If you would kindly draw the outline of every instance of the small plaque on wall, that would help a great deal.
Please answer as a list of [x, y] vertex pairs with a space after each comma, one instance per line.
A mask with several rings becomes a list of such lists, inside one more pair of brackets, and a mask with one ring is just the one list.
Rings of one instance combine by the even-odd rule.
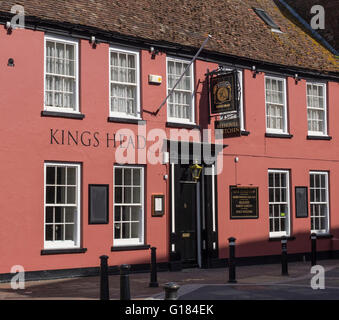
[[104, 185], [90, 184], [89, 187], [89, 224], [108, 224], [109, 221], [108, 216], [109, 216], [108, 211], [109, 206], [108, 202], [109, 192], [109, 185]]
[[156, 217], [161, 216], [163, 216], [165, 211], [165, 196], [162, 194], [155, 194], [153, 195], [152, 196], [152, 216]]
[[295, 187], [295, 200], [296, 206], [295, 204], [296, 212], [296, 218], [307, 218], [308, 216], [308, 188], [306, 187]]

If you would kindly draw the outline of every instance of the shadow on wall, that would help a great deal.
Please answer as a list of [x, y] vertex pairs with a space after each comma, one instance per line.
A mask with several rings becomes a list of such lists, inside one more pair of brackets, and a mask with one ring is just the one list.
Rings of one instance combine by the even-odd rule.
[[[236, 238], [236, 251], [237, 265], [249, 265], [271, 263], [280, 263], [282, 247], [281, 244], [281, 238], [270, 239], [268, 238], [256, 239], [252, 241], [243, 241], [235, 235], [229, 235]], [[306, 261], [310, 260], [311, 244], [310, 233], [297, 233], [287, 238], [287, 250], [289, 258], [289, 261]], [[318, 259], [339, 259], [339, 229], [332, 229], [330, 235], [324, 235], [318, 236], [316, 243]], [[229, 253], [229, 247], [228, 242], [219, 248], [219, 262], [222, 266], [225, 262], [227, 265], [227, 260]]]

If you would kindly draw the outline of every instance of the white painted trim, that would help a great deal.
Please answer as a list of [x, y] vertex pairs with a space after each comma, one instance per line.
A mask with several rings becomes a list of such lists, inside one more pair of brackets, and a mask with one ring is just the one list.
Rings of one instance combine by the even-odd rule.
[[217, 231], [216, 230], [216, 219], [215, 214], [216, 216], [215, 207], [215, 166], [213, 163], [212, 168], [212, 218], [213, 232]]
[[[109, 117], [113, 117], [125, 119], [133, 119], [140, 120], [142, 119], [141, 114], [141, 96], [140, 91], [141, 93], [140, 68], [140, 51], [129, 48], [126, 48], [118, 46], [113, 46], [111, 45], [109, 49], [109, 58], [108, 62], [109, 78]], [[136, 91], [136, 106], [137, 116], [129, 115], [125, 113], [117, 112], [111, 112], [111, 81], [112, 83], [111, 74], [111, 53], [113, 52], [124, 53], [128, 54], [132, 54], [136, 56], [136, 82], [137, 80], [136, 86], [137, 90]]]
[[[171, 221], [172, 225], [171, 230], [172, 228], [172, 233], [175, 233], [175, 193], [174, 195], [175, 187], [174, 188], [175, 180], [175, 170], [174, 163], [169, 164], [171, 165]], [[175, 244], [172, 244], [172, 252], [176, 251], [175, 250]]]
[[205, 186], [204, 188], [205, 167], [203, 167], [203, 171], [201, 176], [202, 178], [202, 230], [204, 230], [206, 229], [205, 220]]
[[202, 265], [201, 252], [201, 212], [200, 207], [201, 201], [200, 186], [200, 182], [197, 182], [196, 185], [196, 195], [197, 195], [196, 199], [197, 211], [196, 209], [197, 217], [197, 225], [196, 223], [197, 233], [197, 259], [199, 267], [203, 266]]
[[[53, 249], [76, 248], [80, 248], [80, 233], [81, 227], [80, 229], [81, 219], [81, 165], [77, 163], [65, 163], [45, 162], [44, 165], [44, 226], [43, 224], [44, 232], [44, 249]], [[77, 172], [77, 178], [76, 176], [77, 186], [77, 214], [75, 218], [76, 229], [75, 230], [76, 237], [75, 241], [46, 241], [46, 206], [48, 206], [46, 202], [46, 169], [48, 166], [69, 167], [75, 167]], [[67, 204], [63, 205], [60, 206], [67, 207]]]
[[[170, 117], [169, 115], [168, 100], [166, 101], [167, 117], [167, 122], [183, 124], [190, 124], [194, 125], [196, 124], [196, 120], [195, 109], [196, 109], [195, 102], [195, 90], [194, 63], [192, 63], [190, 67], [191, 79], [192, 79], [191, 84], [191, 100], [192, 112], [191, 117], [192, 115], [192, 121], [178, 118]], [[177, 58], [169, 56], [167, 56], [166, 59], [166, 96], [168, 93], [168, 61], [171, 61], [185, 63], [190, 63], [190, 60], [181, 58]]]
[[[80, 63], [79, 58], [79, 40], [67, 37], [56, 35], [45, 34], [44, 41], [44, 99], [43, 104], [45, 112], [46, 111], [58, 112], [62, 112], [80, 114], [79, 99], [80, 94], [79, 89], [79, 81], [80, 83], [79, 74], [79, 68]], [[64, 43], [73, 45], [75, 46], [75, 50], [74, 54], [75, 58], [75, 66], [76, 70], [75, 71], [76, 83], [75, 106], [75, 111], [69, 108], [65, 108], [51, 107], [45, 105], [46, 99], [46, 57], [46, 42], [50, 40], [51, 41]]]

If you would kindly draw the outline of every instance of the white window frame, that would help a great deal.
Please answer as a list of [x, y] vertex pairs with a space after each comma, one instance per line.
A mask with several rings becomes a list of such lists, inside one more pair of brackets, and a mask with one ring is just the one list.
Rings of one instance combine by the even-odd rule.
[[[134, 245], [143, 245], [145, 242], [145, 233], [144, 235], [145, 229], [145, 210], [144, 206], [145, 206], [144, 200], [145, 194], [145, 170], [143, 166], [116, 165], [114, 165], [113, 170], [113, 247], [120, 247]], [[116, 187], [115, 180], [115, 168], [140, 169], [141, 173], [140, 179], [141, 183], [141, 204], [136, 204], [136, 206], [141, 206], [142, 211], [141, 214], [141, 233], [140, 238], [122, 239], [115, 239], [115, 206], [123, 206], [125, 204], [115, 203], [115, 191]], [[127, 204], [127, 206], [133, 206], [133, 204]]]
[[[137, 50], [133, 50], [133, 49], [114, 46], [110, 46], [109, 51], [109, 107], [109, 116], [111, 117], [127, 119], [135, 119], [140, 120], [142, 119], [141, 114], [141, 110], [140, 105], [141, 107], [140, 88], [140, 52]], [[129, 115], [125, 113], [120, 112], [112, 111], [111, 100], [111, 85], [112, 81], [111, 72], [111, 53], [113, 52], [124, 53], [128, 54], [132, 54], [136, 56], [136, 84], [136, 110], [137, 116]], [[120, 84], [124, 85], [127, 83], [122, 83]], [[117, 81], [113, 83], [118, 83]]]
[[[167, 122], [177, 124], [190, 124], [194, 125], [196, 124], [195, 105], [195, 88], [194, 67], [194, 63], [192, 63], [190, 67], [191, 80], [191, 104], [192, 108], [191, 113], [192, 121], [186, 120], [188, 119], [183, 119], [172, 117], [169, 116], [169, 100], [168, 98], [166, 103], [167, 107]], [[167, 96], [169, 92], [168, 79], [168, 63], [169, 61], [185, 63], [190, 63], [190, 60], [181, 58], [177, 58], [169, 56], [167, 56], [166, 59], [166, 94]]]
[[[287, 101], [287, 83], [286, 78], [282, 77], [273, 76], [269, 75], [265, 75], [264, 79], [265, 83], [264, 82], [265, 92], [265, 121], [266, 131], [267, 133], [280, 134], [288, 134], [288, 122]], [[267, 125], [267, 105], [268, 103], [266, 97], [266, 80], [269, 79], [281, 81], [283, 81], [284, 91], [283, 97], [284, 99], [283, 112], [284, 128], [282, 129], [278, 129], [268, 128]]]
[[[323, 108], [324, 114], [324, 130], [323, 132], [317, 131], [309, 131], [308, 129], [308, 135], [313, 136], [328, 136], [327, 119], [327, 85], [325, 82], [307, 81], [306, 84], [306, 98], [307, 118], [307, 126], [308, 124], [308, 109], [309, 109], [307, 98], [307, 85], [310, 84], [320, 86], [324, 87], [323, 88], [324, 97], [323, 95], [324, 102], [324, 110]], [[316, 109], [314, 108], [309, 108], [311, 109]]]
[[[311, 233], [322, 234], [328, 234], [330, 231], [330, 219], [329, 200], [329, 172], [325, 171], [310, 171], [308, 176], [311, 176], [311, 174], [322, 175], [326, 176], [325, 177], [326, 191], [325, 193], [327, 202], [311, 202], [311, 196], [310, 199], [310, 219], [312, 219], [312, 215], [311, 206], [313, 204], [326, 204], [326, 229], [318, 230], [312, 230], [311, 228]], [[310, 187], [310, 193], [311, 191], [311, 185]]]
[[[239, 110], [240, 122], [240, 127], [241, 131], [245, 131], [244, 111], [244, 94], [243, 87], [244, 89], [243, 80], [243, 70], [241, 69], [236, 69], [237, 71], [239, 81], [240, 85], [240, 89], [241, 93]], [[233, 113], [231, 112], [220, 113], [220, 119], [224, 119], [222, 118], [227, 115]], [[232, 69], [226, 69], [224, 70], [232, 71]], [[230, 119], [232, 118], [227, 118]]]
[[[44, 165], [44, 249], [59, 249], [76, 248], [80, 248], [80, 240], [81, 208], [81, 165], [77, 163], [65, 163], [46, 162]], [[46, 206], [50, 206], [46, 202], [46, 184], [47, 170], [46, 170], [48, 166], [63, 167], [75, 167], [77, 171], [77, 175], [76, 179], [77, 185], [76, 198], [77, 196], [77, 215], [75, 219], [76, 231], [75, 229], [76, 237], [75, 241], [66, 240], [66, 241], [61, 240], [53, 241], [46, 241]], [[61, 206], [65, 207], [69, 206], [74, 208], [74, 205], [62, 204]]]
[[[44, 41], [44, 110], [47, 111], [67, 113], [80, 114], [79, 105], [79, 41], [71, 38], [61, 36], [51, 35], [45, 34]], [[47, 55], [46, 44], [48, 41], [59, 42], [73, 45], [75, 46], [75, 50], [74, 54], [75, 58], [75, 71], [76, 83], [75, 88], [76, 92], [75, 97], [75, 108], [73, 111], [69, 108], [56, 107], [46, 106], [46, 87], [47, 89], [46, 80], [46, 69], [47, 71], [46, 65]]]
[[[283, 236], [290, 236], [291, 226], [291, 221], [290, 210], [291, 212], [290, 203], [290, 171], [288, 170], [281, 170], [269, 169], [268, 172], [268, 179], [270, 173], [282, 173], [286, 174], [286, 191], [287, 189], [286, 196], [286, 201], [288, 209], [287, 212], [287, 217], [286, 222], [287, 228], [286, 226], [286, 231], [272, 232], [271, 232], [269, 228], [269, 237], [272, 238], [279, 238]], [[280, 204], [276, 202], [272, 203], [268, 202], [268, 206], [271, 204]], [[268, 195], [269, 193], [269, 179], [268, 181]], [[269, 219], [270, 221], [270, 216]]]

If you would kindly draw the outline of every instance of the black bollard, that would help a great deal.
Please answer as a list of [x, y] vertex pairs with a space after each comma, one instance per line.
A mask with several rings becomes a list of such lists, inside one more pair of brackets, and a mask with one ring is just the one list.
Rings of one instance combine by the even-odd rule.
[[178, 291], [180, 287], [180, 286], [173, 282], [169, 282], [171, 283], [167, 283], [164, 285], [165, 295], [165, 300], [178, 300]]
[[129, 275], [130, 265], [124, 264], [120, 266], [120, 300], [131, 300], [130, 292]]
[[235, 255], [235, 243], [236, 239], [233, 237], [229, 237], [231, 238], [228, 238], [229, 244], [229, 278], [228, 282], [231, 283], [237, 283], [236, 278], [236, 274]]
[[282, 269], [282, 275], [284, 276], [288, 276], [288, 265], [287, 248], [287, 238], [288, 237], [285, 236], [281, 237], [282, 253], [281, 257]]
[[108, 256], [102, 255], [104, 256], [100, 256], [101, 263], [100, 264], [100, 300], [109, 300], [109, 288], [108, 269], [108, 264], [107, 259], [108, 261]]
[[156, 249], [157, 248], [153, 247], [151, 249], [151, 271], [149, 287], [158, 287], [159, 285], [157, 281], [157, 272], [156, 255]]
[[314, 233], [312, 233], [311, 236], [311, 265], [313, 266], [317, 264], [317, 253], [316, 249], [317, 235]]

